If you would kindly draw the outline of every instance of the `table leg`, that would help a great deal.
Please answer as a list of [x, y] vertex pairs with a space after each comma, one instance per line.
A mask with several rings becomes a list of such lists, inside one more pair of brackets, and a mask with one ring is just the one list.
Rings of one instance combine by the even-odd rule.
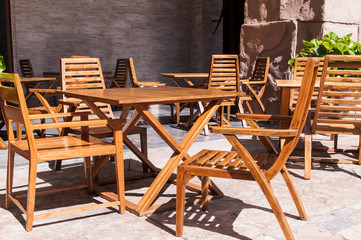
[[[281, 88], [281, 99], [280, 110], [280, 114], [283, 115], [288, 116], [289, 114], [290, 95], [290, 89], [288, 88]], [[287, 129], [289, 125], [289, 123], [287, 122], [281, 122], [280, 124], [280, 128], [283, 129]], [[280, 149], [284, 145], [285, 139], [281, 139], [280, 137]]]
[[154, 129], [174, 151], [174, 153], [163, 168], [158, 175], [135, 208], [135, 212], [141, 213], [145, 211], [150, 207], [157, 196], [176, 168], [183, 159], [188, 157], [187, 153], [189, 149], [197, 138], [220, 105], [221, 101], [211, 101], [207, 107], [204, 112], [197, 120], [180, 144], [172, 137], [155, 117], [148, 111], [146, 107], [140, 105], [134, 106], [137, 110], [142, 116]]

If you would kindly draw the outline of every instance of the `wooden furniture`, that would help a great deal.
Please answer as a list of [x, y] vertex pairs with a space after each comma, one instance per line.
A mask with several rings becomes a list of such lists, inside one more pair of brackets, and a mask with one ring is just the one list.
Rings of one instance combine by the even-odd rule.
[[19, 64], [21, 72], [21, 76], [24, 77], [34, 77], [34, 75], [32, 65], [30, 59], [22, 59], [24, 60], [19, 60]]
[[[325, 58], [318, 96], [313, 119], [309, 119], [310, 123], [306, 125], [305, 132], [305, 178], [309, 179], [311, 176], [311, 161], [315, 161], [333, 163], [344, 163], [361, 164], [361, 148], [360, 150], [361, 136], [360, 124], [361, 118], [361, 56], [328, 55]], [[338, 152], [351, 151], [351, 149], [341, 149], [337, 147], [337, 134], [359, 135], [358, 149], [355, 150], [358, 155], [358, 160], [340, 159], [331, 159], [323, 158], [317, 159], [312, 157], [312, 152], [320, 149], [312, 148], [312, 135], [317, 134], [336, 134], [334, 148], [326, 148], [321, 149], [333, 152]]]
[[[136, 110], [129, 120], [121, 118], [126, 124], [122, 126], [124, 134], [124, 143], [129, 144], [131, 143], [125, 134], [134, 126], [140, 117], [146, 121], [174, 152], [161, 170], [156, 167], [144, 156], [140, 159], [150, 168], [158, 174], [139, 202], [136, 204], [126, 200], [126, 208], [139, 216], [150, 214], [156, 211], [162, 211], [175, 207], [175, 201], [173, 200], [164, 204], [157, 205], [154, 203], [162, 189], [167, 182], [174, 182], [175, 178], [173, 173], [179, 163], [184, 159], [189, 159], [188, 151], [205, 126], [221, 104], [222, 100], [237, 97], [241, 97], [245, 93], [237, 92], [212, 90], [174, 87], [152, 88], [123, 88], [101, 89], [77, 90], [69, 90], [60, 92], [69, 97], [80, 98], [102, 119], [107, 119], [107, 116], [100, 111], [94, 102], [102, 102], [114, 105], [119, 105], [125, 108], [134, 107]], [[199, 101], [210, 101], [202, 114], [197, 120], [179, 144], [164, 127], [151, 113], [148, 109], [149, 105], [180, 103], [187, 102], [196, 102]], [[222, 195], [219, 189], [212, 184], [211, 190], [215, 197], [221, 197]], [[100, 169], [102, 165], [100, 164], [93, 167], [93, 174], [96, 174]], [[200, 192], [200, 187], [193, 185], [188, 185], [199, 192]], [[189, 200], [190, 204], [199, 201], [196, 197]]]
[[[208, 89], [216, 89], [229, 92], [240, 92], [241, 90], [240, 86], [239, 69], [239, 62], [238, 55], [212, 55], [209, 73], [208, 85]], [[247, 98], [233, 98], [222, 102], [222, 106], [219, 110], [219, 121], [221, 126], [225, 125], [230, 125], [230, 114], [231, 106], [236, 106], [241, 114], [244, 112], [241, 101], [243, 100], [247, 100]], [[224, 110], [227, 106], [227, 118], [224, 117], [225, 113]], [[199, 101], [199, 107], [202, 112], [202, 105]]]
[[[87, 120], [87, 114], [81, 113], [81, 121], [66, 122], [58, 123], [34, 124], [32, 120], [42, 118], [65, 117], [73, 116], [75, 113], [29, 115], [20, 80], [17, 74], [0, 74], [0, 77], [9, 79], [15, 82], [15, 87], [0, 86], [0, 91], [1, 107], [6, 124], [9, 141], [9, 146], [5, 207], [9, 209], [12, 201], [26, 216], [26, 230], [31, 232], [33, 225], [33, 221], [66, 214], [95, 209], [102, 207], [119, 206], [119, 211], [123, 214], [125, 210], [124, 203], [124, 189], [122, 149], [122, 133], [115, 121], [99, 120], [91, 121]], [[88, 187], [89, 193], [92, 193], [92, 178], [90, 156], [115, 155], [117, 182], [117, 193], [115, 199], [109, 202], [85, 206], [40, 214], [34, 216], [35, 200], [36, 194], [53, 193], [66, 190]], [[46, 161], [51, 161], [71, 158], [84, 158], [85, 168], [87, 183], [82, 183], [72, 186], [55, 189], [36, 190], [37, 166], [39, 162]], [[14, 164], [15, 152], [29, 161], [29, 173], [27, 194], [13, 192]], [[34, 139], [33, 130], [38, 129], [45, 129], [62, 127], [71, 127], [79, 126], [83, 130], [81, 135], [40, 138]], [[102, 125], [109, 124], [113, 126], [114, 132], [114, 144], [89, 136], [88, 131], [89, 126]], [[18, 135], [14, 136], [12, 122], [16, 122]], [[23, 206], [19, 199], [27, 196], [27, 201], [26, 206]], [[25, 126], [26, 137], [22, 139], [21, 126]]]
[[[270, 120], [289, 120], [288, 117], [268, 115], [237, 114], [237, 117], [246, 119], [251, 128], [244, 128], [224, 126], [212, 127], [212, 132], [223, 134], [227, 139], [235, 150], [235, 152], [229, 151], [203, 150], [186, 160], [177, 167], [177, 204], [176, 227], [176, 235], [181, 236], [183, 231], [184, 211], [185, 186], [190, 179], [195, 176], [201, 176], [202, 188], [202, 209], [206, 210], [210, 198], [208, 192], [209, 183], [210, 183], [209, 177], [218, 177], [245, 180], [252, 180], [257, 182], [268, 201], [282, 229], [286, 239], [294, 239], [286, 218], [276, 197], [272, 189], [270, 182], [280, 171], [291, 194], [302, 220], [307, 220], [307, 216], [301, 201], [285, 165], [288, 157], [295, 147], [301, 134], [308, 112], [315, 82], [318, 65], [318, 61], [313, 59], [309, 59], [307, 64], [298, 102], [289, 129], [262, 129], [252, 120], [261, 120], [265, 121]], [[255, 135], [260, 137], [264, 141], [268, 137], [286, 137], [286, 142], [279, 154], [271, 154], [249, 153], [239, 140], [236, 135]], [[276, 153], [276, 149], [273, 147], [269, 148], [270, 141], [267, 142], [269, 152]]]
[[117, 59], [116, 67], [115, 70], [114, 75], [115, 76], [107, 78], [112, 81], [111, 82], [110, 88], [115, 87], [121, 88], [125, 88], [128, 76], [129, 66], [128, 59]]
[[[62, 90], [74, 90], [97, 89], [105, 89], [105, 85], [100, 62], [98, 58], [61, 58], [61, 70]], [[88, 111], [92, 113], [88, 118], [99, 119], [98, 117], [85, 103], [78, 99], [70, 98], [63, 96], [63, 102], [77, 104], [76, 112], [83, 112]], [[141, 150], [144, 155], [147, 156], [147, 133], [146, 128], [136, 126], [126, 134], [140, 134]], [[109, 127], [105, 126], [96, 126], [88, 128], [90, 135], [99, 138], [103, 138], [112, 137], [113, 133]], [[97, 102], [95, 104], [99, 110], [109, 118], [114, 119], [114, 114], [109, 104], [105, 103]], [[67, 129], [70, 133], [80, 134], [82, 128], [76, 127]], [[61, 166], [61, 161], [57, 161], [55, 165], [55, 170], [59, 170]], [[65, 105], [64, 112], [68, 112], [68, 107]], [[144, 165], [143, 171], [147, 171], [147, 169]]]
[[129, 69], [129, 75], [132, 87], [158, 87], [167, 85], [165, 83], [155, 82], [139, 82], [137, 78], [134, 64], [133, 59], [134, 58], [130, 58], [128, 59]]
[[[269, 65], [270, 59], [269, 57], [258, 57], [257, 56], [256, 61], [252, 75], [250, 79], [241, 80], [241, 83], [247, 87], [246, 94], [252, 96], [253, 100], [254, 98], [258, 104], [263, 112], [263, 113], [267, 112], [261, 100], [262, 97], [265, 91], [268, 78]], [[251, 114], [253, 111], [250, 105], [249, 101], [246, 101], [246, 104]]]
[[[161, 75], [170, 79], [178, 86], [181, 87], [207, 88], [207, 84], [209, 76], [209, 73], [161, 73]], [[193, 106], [188, 103], [185, 103], [181, 105], [179, 104], [175, 104], [176, 108], [174, 112], [173, 105], [171, 105], [171, 120], [177, 124], [178, 127], [181, 123], [180, 116], [181, 111], [183, 111], [186, 107], [190, 105], [191, 108], [190, 113], [190, 119], [192, 119], [193, 115]], [[191, 79], [198, 81], [196, 82], [200, 81], [200, 83], [194, 83]], [[190, 126], [190, 121], [186, 124]]]

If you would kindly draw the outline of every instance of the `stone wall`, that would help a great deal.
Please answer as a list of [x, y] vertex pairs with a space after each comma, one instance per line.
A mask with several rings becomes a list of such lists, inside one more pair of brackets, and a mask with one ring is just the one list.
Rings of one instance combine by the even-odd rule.
[[360, 32], [361, 18], [358, 16], [361, 11], [361, 5], [357, 4], [352, 0], [339, 1], [335, 0], [260, 0], [257, 1], [246, 0], [245, 11], [245, 23], [242, 27], [241, 32], [240, 56], [241, 66], [241, 71], [246, 76], [250, 76], [255, 60], [257, 56], [269, 56], [271, 60], [270, 72], [268, 86], [263, 101], [269, 113], [278, 113], [279, 109], [279, 90], [275, 84], [275, 79], [287, 79], [292, 77], [291, 70], [287, 63], [289, 59], [293, 57], [303, 48], [302, 39], [310, 41], [313, 38], [320, 38], [327, 33], [332, 31], [341, 36], [352, 33], [352, 40], [360, 42], [361, 38]]
[[172, 1], [160, 0], [152, 0], [144, 1], [140, 0], [128, 1], [110, 0], [106, 1], [98, 0], [64, 0], [60, 1], [46, 0], [12, 0], [11, 4], [14, 50], [15, 71], [19, 73], [18, 60], [30, 58], [36, 75], [41, 76], [43, 71], [59, 71], [59, 59], [73, 55], [87, 55], [100, 58], [103, 70], [114, 71], [116, 59], [121, 58], [133, 57], [139, 81], [167, 81], [158, 74], [164, 72], [175, 72], [206, 71], [205, 67], [210, 63], [207, 57], [213, 53], [222, 51], [222, 30], [218, 31], [217, 35], [211, 35], [213, 24], [210, 19], [218, 19], [222, 6], [222, 2], [215, 0], [208, 1], [198, 0], [176, 0]]

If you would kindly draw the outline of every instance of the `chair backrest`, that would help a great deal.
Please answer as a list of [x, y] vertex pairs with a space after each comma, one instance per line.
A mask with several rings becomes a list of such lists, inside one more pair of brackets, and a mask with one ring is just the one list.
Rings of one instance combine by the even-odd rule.
[[[61, 68], [62, 90], [94, 89], [105, 89], [105, 85], [102, 71], [100, 62], [98, 58], [61, 58]], [[63, 95], [63, 100], [69, 102], [80, 102], [79, 106], [78, 106], [76, 111], [91, 111], [85, 103], [81, 103], [80, 99], [68, 98]], [[96, 103], [96, 104], [106, 116], [114, 118], [114, 115], [109, 104], [101, 103]], [[97, 118], [96, 114], [92, 114], [89, 118]], [[64, 111], [67, 111], [66, 107]]]
[[[119, 87], [124, 88], [126, 87], [127, 78], [128, 78], [129, 64], [129, 59], [117, 59], [117, 61], [114, 76], [115, 80], [119, 86]], [[134, 63], [133, 65], [133, 70], [134, 68]], [[134, 71], [134, 75], [135, 77], [135, 73]]]
[[[322, 75], [314, 119], [312, 128], [314, 132], [317, 127], [318, 129], [318, 124], [326, 123], [331, 124], [349, 124], [347, 123], [356, 124], [360, 123], [361, 117], [361, 56], [357, 55], [353, 56], [339, 55], [328, 55], [325, 59], [324, 67]], [[359, 128], [345, 130], [345, 133], [357, 132], [358, 135], [361, 131]]]
[[139, 87], [137, 86], [138, 82], [136, 74], [134, 65], [133, 58], [129, 58], [128, 61], [129, 75], [132, 87]]
[[290, 129], [298, 130], [297, 131], [294, 137], [287, 137], [278, 157], [274, 164], [267, 170], [266, 174], [268, 180], [269, 180], [276, 176], [283, 167], [289, 156], [294, 149], [299, 139], [303, 129], [310, 107], [311, 101], [318, 72], [319, 60], [317, 59], [309, 58], [306, 63], [303, 77], [298, 99], [292, 119], [290, 125]]
[[21, 72], [21, 76], [24, 77], [34, 77], [34, 75], [32, 65], [30, 59], [22, 59], [24, 60], [19, 60], [20, 68]]
[[230, 91], [239, 92], [240, 90], [239, 68], [239, 64], [238, 55], [212, 55], [209, 73], [208, 85], [208, 89], [217, 89], [226, 91]]
[[250, 79], [251, 83], [253, 81], [257, 81], [267, 83], [267, 81], [269, 69], [270, 58], [268, 57], [257, 57], [256, 60], [254, 69], [252, 75]]
[[[308, 59], [308, 57], [299, 57], [295, 59], [295, 64], [293, 72], [293, 80], [302, 80], [305, 71], [306, 63]], [[293, 112], [295, 108], [299, 94], [299, 90], [298, 89], [294, 89], [292, 90], [291, 91], [290, 104], [289, 109]], [[319, 66], [317, 74], [316, 80], [321, 80], [324, 62], [325, 57], [319, 57], [314, 59], [320, 60], [319, 61]], [[317, 99], [318, 92], [316, 89], [313, 94], [313, 98], [311, 104], [311, 109], [314, 111]]]
[[[30, 125], [29, 111], [28, 110], [25, 98], [20, 79], [18, 74], [0, 73], [0, 78], [12, 79], [14, 85], [13, 87], [7, 86], [0, 86], [0, 93], [1, 109], [3, 114], [3, 118], [7, 129], [8, 138], [9, 142], [15, 141], [14, 131], [12, 125], [13, 121], [17, 123], [17, 127], [19, 128], [24, 124], [27, 139], [31, 155], [32, 154], [36, 154], [36, 149], [34, 137], [32, 128]], [[16, 129], [21, 132], [21, 129]], [[21, 140], [20, 138], [16, 140]]]

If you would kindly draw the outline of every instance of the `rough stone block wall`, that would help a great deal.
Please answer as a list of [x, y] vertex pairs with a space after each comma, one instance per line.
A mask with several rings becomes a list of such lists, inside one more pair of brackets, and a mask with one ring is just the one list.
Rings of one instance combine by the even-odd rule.
[[274, 79], [288, 79], [292, 77], [291, 68], [286, 62], [299, 53], [300, 49], [304, 47], [302, 40], [310, 40], [314, 38], [320, 38], [327, 33], [332, 31], [341, 36], [352, 33], [352, 40], [360, 42], [361, 36], [360, 32], [361, 20], [359, 14], [361, 11], [361, 5], [352, 0], [339, 1], [335, 0], [260, 0], [258, 1], [246, 0], [245, 11], [245, 24], [242, 26], [240, 50], [241, 72], [245, 72], [250, 77], [256, 57], [261, 56], [269, 56], [271, 59], [269, 80], [265, 95], [263, 100], [269, 113], [278, 113], [279, 109], [279, 90], [275, 84]]
[[[65, 0], [61, 1], [45, 0], [12, 0], [11, 5], [14, 48], [15, 71], [19, 71], [18, 59], [31, 59], [36, 76], [41, 76], [43, 71], [59, 71], [59, 59], [73, 55], [87, 55], [100, 58], [104, 71], [114, 71], [117, 58], [124, 58], [133, 57], [137, 74], [140, 81], [167, 81], [159, 76], [160, 72], [175, 72], [204, 71], [203, 64], [199, 62], [205, 49], [210, 52], [217, 51], [222, 51], [221, 45], [212, 43], [212, 41], [222, 41], [222, 31], [211, 39], [202, 36], [208, 36], [202, 24], [206, 25], [212, 23], [196, 21], [193, 13], [197, 12], [203, 20], [217, 18], [222, 6], [222, 2], [216, 0], [208, 1], [213, 7], [205, 5], [202, 0], [193, 1], [189, 0], [160, 1], [154, 0], [144, 1], [140, 0], [128, 1], [110, 0], [106, 1], [98, 0]], [[211, 8], [218, 9], [216, 13], [208, 12]], [[193, 26], [197, 26], [196, 30], [192, 32]], [[206, 14], [215, 14], [215, 16], [206, 16]], [[202, 42], [195, 46], [193, 42]], [[194, 47], [202, 49], [194, 51]]]

